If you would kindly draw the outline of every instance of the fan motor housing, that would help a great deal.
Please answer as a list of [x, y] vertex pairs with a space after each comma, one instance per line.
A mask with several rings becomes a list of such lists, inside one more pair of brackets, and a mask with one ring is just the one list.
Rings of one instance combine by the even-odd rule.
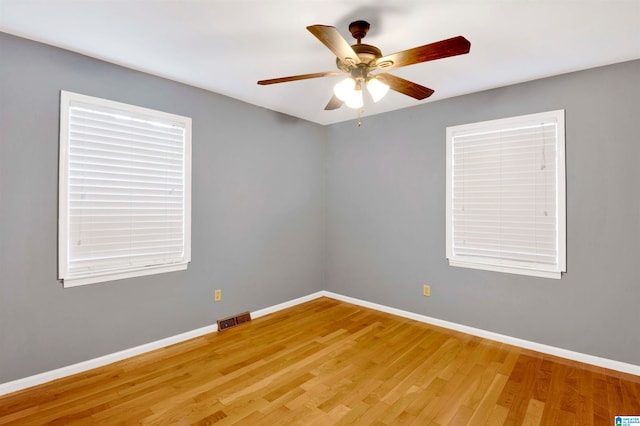
[[[359, 60], [363, 63], [367, 65], [381, 57], [382, 57], [382, 53], [380, 49], [375, 46], [366, 44], [355, 44], [351, 46], [354, 51], [358, 56]], [[348, 58], [344, 61], [337, 57], [336, 62], [338, 69], [346, 72], [350, 71], [356, 66], [354, 62], [349, 60]]]

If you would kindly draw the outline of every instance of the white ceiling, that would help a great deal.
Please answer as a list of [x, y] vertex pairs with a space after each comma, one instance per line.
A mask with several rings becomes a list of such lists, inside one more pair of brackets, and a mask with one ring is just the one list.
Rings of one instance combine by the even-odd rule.
[[0, 0], [0, 31], [24, 37], [202, 88], [253, 104], [322, 124], [355, 119], [356, 112], [345, 107], [332, 111], [323, 110], [339, 77], [329, 77], [258, 87], [257, 80], [324, 71], [336, 71], [334, 55], [305, 29], [314, 24], [335, 25], [349, 43], [355, 42], [347, 30], [349, 22], [360, 19], [368, 20], [372, 26], [364, 42], [378, 46], [384, 55], [459, 35], [466, 37], [471, 43], [470, 54], [410, 66], [391, 71], [396, 75], [434, 89], [436, 94], [422, 102], [391, 91], [379, 104], [366, 103], [364, 116], [408, 107], [436, 100], [563, 73], [640, 58], [640, 0], [364, 0], [342, 1], [282, 0]]

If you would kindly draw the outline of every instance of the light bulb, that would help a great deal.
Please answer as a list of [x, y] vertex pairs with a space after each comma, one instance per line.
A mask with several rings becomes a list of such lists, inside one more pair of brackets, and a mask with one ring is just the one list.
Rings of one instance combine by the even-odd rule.
[[344, 102], [348, 99], [353, 96], [354, 91], [356, 83], [353, 78], [346, 78], [334, 86], [334, 93], [337, 98]]
[[373, 77], [368, 80], [367, 84], [367, 88], [374, 102], [377, 102], [385, 96], [389, 89], [389, 86], [374, 77]]
[[362, 90], [353, 90], [351, 93], [350, 97], [348, 98], [344, 101], [346, 106], [350, 108], [357, 109], [362, 108], [363, 104], [363, 99]]

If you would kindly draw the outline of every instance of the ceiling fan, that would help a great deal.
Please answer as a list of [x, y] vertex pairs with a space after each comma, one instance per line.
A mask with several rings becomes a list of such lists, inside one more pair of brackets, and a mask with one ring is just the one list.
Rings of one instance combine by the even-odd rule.
[[458, 36], [384, 56], [379, 48], [361, 42], [370, 28], [370, 24], [362, 19], [349, 24], [349, 30], [358, 43], [350, 46], [334, 26], [318, 25], [307, 26], [307, 29], [336, 55], [336, 65], [341, 72], [330, 71], [284, 77], [258, 81], [259, 86], [328, 76], [349, 75], [349, 77], [335, 85], [334, 94], [324, 110], [334, 110], [345, 104], [349, 107], [358, 109], [363, 106], [362, 87], [366, 86], [374, 102], [380, 100], [390, 89], [419, 100], [425, 99], [433, 94], [434, 90], [385, 72], [376, 71], [388, 70], [419, 63], [468, 53], [470, 49], [470, 42], [462, 36]]

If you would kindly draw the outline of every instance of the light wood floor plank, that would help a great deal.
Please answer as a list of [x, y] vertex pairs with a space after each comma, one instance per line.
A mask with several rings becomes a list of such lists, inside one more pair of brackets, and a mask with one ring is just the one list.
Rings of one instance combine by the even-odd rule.
[[615, 414], [640, 414], [640, 377], [594, 367], [432, 326], [327, 298], [321, 298], [263, 317], [229, 330], [200, 337], [80, 374], [0, 397], [0, 425], [63, 424], [67, 425], [124, 424], [164, 425], [168, 424], [219, 425], [438, 425], [611, 425]]

